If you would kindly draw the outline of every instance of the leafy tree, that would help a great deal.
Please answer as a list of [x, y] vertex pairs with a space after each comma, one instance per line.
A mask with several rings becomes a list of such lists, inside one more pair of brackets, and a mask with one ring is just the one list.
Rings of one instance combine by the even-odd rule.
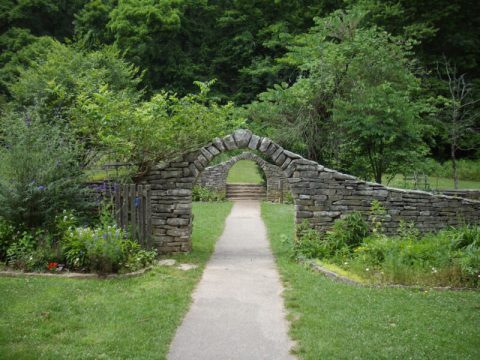
[[237, 127], [241, 121], [234, 111], [233, 104], [220, 105], [207, 96], [213, 82], [205, 83], [197, 82], [201, 92], [182, 96], [163, 91], [154, 95], [149, 99], [136, 89], [140, 81], [137, 69], [118, 57], [118, 52], [110, 47], [90, 52], [64, 45], [52, 40], [48, 51], [21, 71], [17, 82], [13, 83], [9, 89], [13, 98], [9, 107], [18, 112], [35, 110], [46, 123], [67, 126], [75, 140], [83, 145], [80, 161], [83, 167], [87, 166], [100, 155], [106, 155], [116, 160], [121, 160], [137, 165], [142, 172], [151, 164], [181, 154]]
[[272, 134], [284, 143], [289, 143], [311, 158], [332, 166], [339, 167], [380, 182], [383, 174], [396, 172], [426, 151], [422, 141], [421, 113], [430, 110], [425, 101], [416, 98], [421, 86], [414, 74], [414, 64], [410, 59], [410, 44], [374, 27], [361, 27], [365, 14], [357, 9], [347, 12], [336, 12], [326, 18], [316, 20], [316, 26], [308, 33], [298, 36], [286, 55], [278, 60], [297, 67], [301, 74], [293, 85], [279, 85], [259, 96], [259, 101], [250, 107], [251, 117], [257, 122], [270, 124]]
[[[35, 109], [43, 120], [53, 124], [67, 124], [75, 138], [85, 146], [81, 162], [85, 167], [93, 159], [98, 152], [98, 135], [95, 131], [95, 127], [86, 126], [86, 118], [79, 114], [82, 98], [93, 96], [106, 88], [114, 92], [119, 99], [128, 98], [129, 106], [135, 107], [140, 98], [141, 94], [136, 88], [139, 83], [138, 69], [119, 58], [117, 51], [109, 47], [96, 51], [88, 52], [50, 40], [46, 51], [38, 56], [25, 67], [20, 69], [18, 79], [8, 87], [13, 99], [9, 107], [19, 112], [29, 109]], [[112, 116], [105, 107], [104, 118]], [[32, 49], [27, 47], [26, 52], [31, 53]]]
[[147, 101], [132, 104], [129, 97], [122, 97], [122, 93], [116, 93], [105, 87], [101, 89], [96, 93], [81, 98], [77, 109], [78, 115], [84, 120], [79, 121], [95, 136], [95, 140], [106, 150], [110, 152], [112, 157], [137, 165], [139, 172], [145, 171], [153, 164], [170, 159], [188, 151], [196, 149], [216, 136], [223, 136], [242, 124], [242, 119], [237, 116], [232, 103], [221, 105], [208, 98], [211, 82], [207, 83], [196, 82], [201, 92], [180, 97], [174, 94], [166, 92], [160, 92]]

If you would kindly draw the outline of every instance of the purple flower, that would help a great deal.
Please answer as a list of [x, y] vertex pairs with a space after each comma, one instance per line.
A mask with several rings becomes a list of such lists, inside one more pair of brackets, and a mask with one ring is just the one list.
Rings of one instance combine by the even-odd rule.
[[107, 235], [105, 232], [103, 235], [103, 239], [106, 240], [107, 240]]
[[46, 189], [47, 188], [43, 185], [38, 185], [36, 189], [40, 191], [42, 191]]

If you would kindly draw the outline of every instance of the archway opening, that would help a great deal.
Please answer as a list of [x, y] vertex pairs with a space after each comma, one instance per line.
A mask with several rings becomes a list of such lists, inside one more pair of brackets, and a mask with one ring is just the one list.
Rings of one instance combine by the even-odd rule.
[[266, 200], [267, 196], [266, 175], [257, 162], [253, 160], [244, 159], [240, 159], [232, 165], [228, 171], [226, 183], [226, 198], [229, 200]]
[[231, 167], [228, 173], [227, 178], [227, 185], [241, 184], [264, 185], [266, 181], [266, 177], [264, 173], [256, 162], [252, 160], [239, 160]]

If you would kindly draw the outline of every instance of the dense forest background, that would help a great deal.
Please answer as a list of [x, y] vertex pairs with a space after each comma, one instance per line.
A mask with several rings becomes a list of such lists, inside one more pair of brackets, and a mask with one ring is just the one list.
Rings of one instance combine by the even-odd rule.
[[31, 121], [58, 127], [80, 144], [79, 161], [82, 167], [98, 160], [98, 153], [109, 154], [114, 158], [136, 163], [140, 169], [241, 126], [250, 128], [257, 133], [270, 136], [283, 145], [323, 164], [380, 182], [385, 176], [430, 166], [435, 162], [451, 161], [455, 171], [457, 159], [479, 159], [480, 37], [480, 2], [473, 0], [384, 0], [301, 0], [295, 1], [269, 0], [0, 0], [0, 99], [4, 143], [16, 140], [29, 129]]

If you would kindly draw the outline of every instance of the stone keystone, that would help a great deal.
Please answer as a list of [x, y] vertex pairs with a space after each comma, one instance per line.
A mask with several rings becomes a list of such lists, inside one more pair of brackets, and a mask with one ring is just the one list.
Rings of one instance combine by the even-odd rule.
[[235, 141], [239, 148], [244, 148], [248, 145], [252, 135], [252, 131], [243, 129], [237, 129], [233, 134]]

